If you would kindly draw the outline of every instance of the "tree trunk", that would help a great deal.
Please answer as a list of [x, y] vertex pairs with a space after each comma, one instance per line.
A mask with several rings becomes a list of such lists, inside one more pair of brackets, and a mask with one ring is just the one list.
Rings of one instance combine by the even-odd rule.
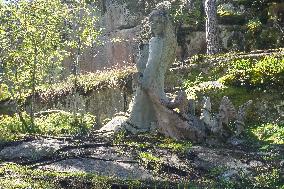
[[220, 52], [220, 48], [218, 36], [218, 30], [217, 15], [217, 11], [216, 0], [206, 0], [205, 3], [206, 24], [206, 34], [207, 50], [207, 54], [215, 54]]
[[34, 57], [35, 55], [33, 64], [32, 77], [32, 91], [31, 106], [30, 115], [31, 123], [31, 127], [34, 128], [34, 111], [35, 95], [35, 88], [36, 76], [36, 72], [37, 56], [38, 52], [37, 47], [35, 47], [34, 52]]
[[78, 37], [76, 53], [75, 61], [73, 63], [73, 68], [72, 73], [74, 77], [74, 91], [73, 95], [74, 97], [74, 102], [73, 113], [75, 121], [77, 121], [78, 105], [77, 93], [78, 87], [78, 77], [79, 67], [78, 69], [79, 65], [79, 61], [81, 53], [81, 41], [80, 37]]

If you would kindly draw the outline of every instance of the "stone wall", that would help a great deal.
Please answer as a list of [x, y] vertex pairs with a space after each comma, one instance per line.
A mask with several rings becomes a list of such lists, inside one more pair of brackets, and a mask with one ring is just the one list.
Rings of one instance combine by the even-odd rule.
[[[86, 113], [86, 112], [90, 113], [96, 117], [96, 123], [99, 127], [109, 119], [113, 117], [117, 113], [122, 112], [126, 112], [132, 97], [132, 95], [126, 92], [119, 88], [105, 88], [105, 89], [94, 91], [90, 93], [85, 95], [75, 94], [70, 94], [63, 96], [59, 99], [50, 100], [47, 102], [36, 102], [35, 112], [39, 112], [46, 111], [50, 109], [55, 110], [62, 110], [70, 112], [74, 112], [75, 106], [78, 110], [78, 113]], [[27, 111], [29, 111], [29, 107], [27, 107]]]

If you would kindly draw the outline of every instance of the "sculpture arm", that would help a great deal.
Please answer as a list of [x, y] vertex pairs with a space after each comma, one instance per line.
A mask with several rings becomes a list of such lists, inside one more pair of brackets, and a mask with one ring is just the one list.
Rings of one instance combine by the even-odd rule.
[[161, 62], [162, 52], [162, 40], [160, 39], [151, 39], [149, 49], [149, 55], [145, 69], [143, 73], [142, 83], [142, 88], [149, 90], [155, 83], [156, 77], [160, 77], [159, 72], [159, 65], [160, 67], [163, 62]]
[[143, 73], [146, 67], [147, 61], [148, 61], [149, 53], [149, 46], [148, 44], [144, 44], [140, 46], [139, 49], [139, 57], [136, 67], [137, 65], [137, 69], [139, 73]]

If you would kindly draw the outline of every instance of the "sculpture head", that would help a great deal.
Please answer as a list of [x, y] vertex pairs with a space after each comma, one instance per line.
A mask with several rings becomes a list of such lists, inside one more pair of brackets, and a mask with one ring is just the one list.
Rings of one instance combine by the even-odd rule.
[[155, 37], [156, 36], [163, 36], [165, 30], [167, 26], [168, 20], [168, 18], [166, 10], [160, 9], [161, 10], [157, 9], [159, 10], [154, 10], [150, 15], [149, 20], [150, 22], [150, 26], [151, 30]]

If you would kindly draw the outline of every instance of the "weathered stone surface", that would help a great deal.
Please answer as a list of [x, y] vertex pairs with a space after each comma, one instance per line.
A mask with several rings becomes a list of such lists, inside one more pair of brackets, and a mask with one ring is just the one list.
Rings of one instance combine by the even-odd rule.
[[89, 158], [79, 158], [77, 159], [69, 159], [61, 161], [49, 165], [38, 167], [41, 169], [45, 169], [68, 172], [77, 172], [96, 173], [99, 175], [107, 176], [112, 177], [124, 179], [149, 179], [154, 178], [152, 174], [151, 174], [146, 170], [136, 164], [114, 161], [97, 160]]
[[[220, 150], [216, 149], [198, 146], [194, 146], [189, 152], [195, 154], [196, 156], [193, 161], [196, 166], [204, 169], [208, 170], [212, 168], [221, 166], [222, 167], [232, 170], [241, 170], [245, 172], [247, 172], [249, 167], [251, 167], [249, 164], [242, 162], [240, 158], [234, 157], [234, 153], [236, 153], [236, 152], [224, 149], [220, 149]], [[242, 156], [244, 152], [239, 152]], [[226, 154], [230, 154], [231, 152], [231, 155], [223, 155]]]
[[[156, 128], [158, 132], [177, 140], [182, 140], [189, 139], [195, 142], [202, 142], [212, 134], [217, 136], [221, 139], [227, 139], [234, 135], [234, 131], [229, 126], [230, 121], [235, 121], [237, 129], [237, 136], [244, 130], [244, 122], [245, 112], [248, 106], [243, 105], [237, 113], [235, 108], [231, 102], [227, 97], [223, 97], [217, 114], [211, 113], [211, 105], [210, 98], [205, 98], [202, 109], [202, 113], [199, 119], [194, 113], [190, 114], [189, 101], [185, 92], [181, 92], [174, 100], [168, 98], [164, 90], [165, 74], [170, 65], [174, 62], [177, 45], [173, 28], [169, 19], [167, 9], [166, 11], [167, 4], [158, 4], [157, 8], [149, 15], [150, 26], [153, 36], [149, 42], [149, 51], [144, 45], [141, 51], [140, 58], [137, 66], [138, 72], [136, 93], [129, 118], [124, 121], [120, 119], [115, 118], [100, 130], [104, 130], [110, 131], [110, 127], [115, 132], [121, 129], [127, 130], [133, 133], [149, 131]], [[208, 53], [216, 53], [218, 48], [213, 46], [209, 48]], [[218, 82], [210, 82], [203, 85], [212, 85], [215, 87], [220, 87]], [[175, 109], [179, 109], [178, 113]]]
[[[28, 142], [31, 146], [37, 146], [39, 142], [48, 140], [47, 144], [53, 141], [60, 146], [56, 153], [44, 157], [35, 161], [33, 156], [20, 159], [16, 157], [7, 159], [10, 162], [14, 162], [20, 164], [29, 164], [33, 170], [39, 169], [44, 170], [53, 170], [61, 172], [83, 173], [94, 173], [99, 175], [125, 179], [133, 179], [153, 181], [159, 180], [164, 181], [178, 182], [190, 178], [193, 182], [204, 178], [212, 177], [212, 174], [206, 174], [214, 171], [216, 182], [220, 179], [231, 180], [242, 178], [245, 176], [254, 176], [263, 174], [262, 170], [278, 168], [283, 165], [281, 154], [283, 150], [273, 148], [273, 152], [261, 152], [253, 151], [258, 149], [250, 149], [245, 145], [241, 145], [235, 148], [230, 145], [204, 146], [197, 146], [187, 147], [179, 150], [167, 145], [168, 143], [163, 143], [160, 136], [152, 135], [139, 135], [135, 136], [127, 135], [122, 139], [114, 141], [113, 137], [107, 137], [96, 132], [96, 135], [92, 135], [80, 137], [64, 137], [56, 139], [38, 139]], [[3, 148], [11, 149], [17, 147], [22, 146], [22, 144]], [[0, 159], [4, 165], [6, 159]], [[61, 145], [58, 141], [62, 141]]]
[[128, 119], [128, 117], [122, 116], [117, 116], [115, 117], [100, 129], [101, 131], [105, 131], [107, 132], [112, 131], [116, 132], [121, 131], [122, 127]]
[[21, 158], [32, 160], [37, 160], [45, 157], [49, 157], [53, 155], [56, 151], [68, 144], [63, 141], [61, 141], [54, 139], [39, 139], [41, 140], [37, 140], [29, 142], [24, 142], [18, 145], [14, 146], [7, 147], [1, 150], [0, 153], [0, 159], [10, 160], [19, 159], [23, 159]]
[[221, 178], [225, 180], [225, 181], [234, 180], [239, 178], [239, 174], [238, 171], [234, 170], [227, 170], [229, 171], [225, 171], [221, 176]]
[[150, 89], [154, 91], [151, 91], [161, 99], [167, 99], [166, 95], [164, 91], [164, 85], [165, 73], [170, 65], [174, 62], [176, 52], [177, 44], [176, 39], [171, 22], [170, 22], [165, 10], [161, 9], [156, 11], [153, 11], [150, 16], [150, 20], [151, 30], [155, 36], [150, 39], [149, 45], [149, 52], [148, 59], [144, 59], [147, 61], [139, 64], [145, 65], [143, 70], [141, 68], [141, 78], [140, 85], [137, 90], [134, 103], [130, 117], [130, 122], [133, 123], [136, 128], [140, 129], [146, 129], [150, 130], [157, 123], [158, 119], [152, 100], [148, 97], [147, 90]]
[[[106, 29], [109, 33], [109, 31], [113, 31], [118, 29], [131, 28], [137, 26], [137, 22], [140, 21], [141, 17], [141, 14], [132, 12], [129, 9], [129, 5], [128, 7], [126, 3], [120, 3], [116, 1], [106, 0], [106, 11], [103, 18], [105, 23]], [[131, 7], [134, 8], [136, 7]]]
[[138, 52], [137, 34], [139, 31], [139, 27], [135, 27], [133, 28], [114, 31], [108, 35], [109, 39], [109, 40], [105, 42], [104, 47], [104, 51], [106, 54], [106, 62], [107, 60], [105, 67], [109, 67], [113, 66], [120, 67], [127, 65], [131, 65], [135, 64], [136, 60], [136, 56]]
[[199, 31], [195, 32], [190, 32], [190, 34], [186, 36], [186, 40], [187, 56], [190, 57], [197, 54], [205, 53], [206, 51], [206, 33], [202, 31]]
[[125, 151], [117, 152], [117, 148], [115, 147], [107, 146], [109, 147], [103, 147], [103, 146], [101, 147], [85, 149], [85, 153], [86, 152], [93, 158], [105, 160], [109, 160], [121, 162], [130, 162], [137, 163], [136, 161], [132, 155], [132, 154]]
[[[85, 49], [80, 57], [79, 62], [79, 69], [80, 73], [96, 72], [98, 70], [104, 70], [107, 68], [113, 68], [122, 67], [128, 65], [133, 65], [136, 60], [136, 55], [138, 51], [137, 34], [140, 27], [135, 27], [133, 28], [120, 30], [116, 30], [109, 33], [104, 33], [99, 39], [100, 43], [93, 46]], [[73, 56], [66, 58], [63, 62], [64, 67], [66, 68], [65, 73], [67, 76], [71, 72], [71, 68], [72, 64], [70, 63], [74, 60]]]
[[[133, 53], [133, 49], [138, 50], [137, 47], [139, 42], [135, 40], [131, 42], [126, 42], [137, 34], [134, 28], [138, 28], [142, 20], [144, 19], [157, 3], [164, 0], [147, 1], [103, 0], [103, 4], [104, 4], [99, 13], [100, 20], [97, 27], [103, 29], [102, 36], [99, 37], [99, 41], [104, 42], [103, 46], [94, 44], [93, 48], [87, 50], [83, 53], [80, 62], [82, 72], [100, 70], [105, 67], [109, 68], [116, 64], [123, 65], [129, 63], [137, 63], [132, 59]], [[235, 1], [234, 2], [226, 0], [217, 0], [217, 5], [219, 12], [230, 13], [218, 17], [220, 33], [220, 38], [222, 41], [223, 50], [239, 50], [241, 51], [250, 49], [245, 47], [249, 44], [244, 44], [244, 32], [240, 32], [242, 27], [246, 24], [247, 20], [252, 19], [247, 16], [255, 13], [247, 9], [242, 5]], [[179, 36], [181, 42], [180, 46], [180, 50], [177, 55], [181, 61], [185, 60], [193, 55], [206, 52], [206, 44], [204, 28], [188, 29], [188, 25], [186, 23], [182, 23], [184, 27], [182, 30], [187, 32], [178, 32], [185, 36]], [[278, 19], [283, 22], [283, 3], [272, 3], [268, 10], [271, 19]], [[197, 2], [188, 1], [186, 6], [189, 12], [196, 10], [202, 7], [193, 5]], [[112, 42], [113, 36], [120, 36], [123, 42]], [[69, 67], [72, 60], [70, 57], [63, 66]], [[204, 0], [201, 2], [204, 6]], [[113, 43], [112, 45], [107, 43]]]
[[236, 25], [219, 25], [220, 35], [221, 44], [223, 49], [229, 51], [244, 51], [245, 43], [245, 38], [244, 33], [241, 32], [241, 30], [240, 26]]
[[142, 52], [137, 66], [139, 72], [138, 83], [134, 100], [129, 119], [127, 121], [131, 124], [127, 124], [134, 129], [128, 129], [126, 130], [148, 131], [152, 129], [156, 126], [157, 121], [159, 120], [158, 116], [157, 111], [153, 105], [153, 100], [149, 97], [148, 90], [155, 94], [160, 99], [168, 100], [164, 91], [164, 87], [165, 73], [170, 65], [174, 62], [176, 51], [177, 45], [176, 38], [172, 24], [168, 16], [167, 12], [165, 8], [161, 6], [151, 13], [149, 18], [151, 27], [151, 30], [154, 35], [150, 40], [149, 44], [149, 48], [143, 49], [140, 51]]

